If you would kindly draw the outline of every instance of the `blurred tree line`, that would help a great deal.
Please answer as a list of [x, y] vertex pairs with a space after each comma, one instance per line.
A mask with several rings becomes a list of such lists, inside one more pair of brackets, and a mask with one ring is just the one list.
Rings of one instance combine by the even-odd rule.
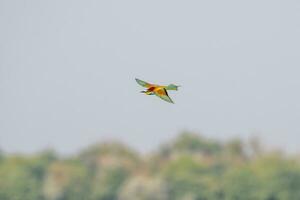
[[0, 200], [6, 200], [300, 200], [300, 165], [299, 158], [288, 156], [278, 151], [264, 151], [258, 139], [254, 138], [246, 142], [236, 139], [226, 142], [220, 142], [204, 138], [198, 135], [189, 133], [183, 133], [169, 143], [163, 145], [156, 151], [150, 154], [142, 155], [122, 144], [116, 142], [97, 144], [89, 147], [77, 155], [66, 158], [62, 158], [52, 151], [46, 151], [33, 155], [7, 155], [0, 151]]

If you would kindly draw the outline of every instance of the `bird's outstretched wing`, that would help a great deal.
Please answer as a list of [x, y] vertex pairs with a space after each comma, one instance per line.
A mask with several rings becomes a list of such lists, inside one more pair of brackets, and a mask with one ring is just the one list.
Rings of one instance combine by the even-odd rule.
[[169, 97], [167, 92], [165, 88], [161, 88], [159, 89], [154, 92], [156, 96], [157, 96], [166, 101], [170, 103], [174, 103], [170, 97]]
[[148, 88], [152, 86], [152, 84], [146, 82], [136, 78], [137, 79], [135, 79], [137, 83], [143, 87], [144, 87]]

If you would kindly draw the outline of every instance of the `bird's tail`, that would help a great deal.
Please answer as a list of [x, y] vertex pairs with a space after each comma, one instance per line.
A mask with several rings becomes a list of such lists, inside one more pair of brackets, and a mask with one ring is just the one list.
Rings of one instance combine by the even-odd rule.
[[176, 90], [177, 91], [180, 86], [174, 85], [175, 84], [170, 84], [165, 88], [168, 90]]

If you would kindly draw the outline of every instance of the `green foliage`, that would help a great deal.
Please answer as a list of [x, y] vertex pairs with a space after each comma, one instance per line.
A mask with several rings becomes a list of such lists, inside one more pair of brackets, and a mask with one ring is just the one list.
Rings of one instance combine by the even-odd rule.
[[134, 175], [136, 176], [131, 177], [123, 186], [119, 194], [118, 199], [121, 200], [163, 200], [168, 199], [168, 194], [167, 185], [166, 181], [161, 178], [162, 177], [143, 175], [145, 176], [138, 175]]
[[165, 178], [169, 185], [169, 198], [174, 200], [181, 199], [187, 196], [193, 196], [194, 198], [201, 199], [205, 198], [205, 194], [207, 189], [207, 187], [204, 182], [204, 174], [209, 170], [198, 162], [194, 160], [190, 157], [184, 156], [186, 157], [181, 157], [172, 162], [166, 167], [165, 172]]
[[124, 145], [116, 142], [92, 145], [74, 158], [60, 159], [51, 151], [46, 151], [33, 156], [0, 154], [0, 200], [7, 200], [300, 200], [300, 163], [298, 159], [276, 152], [264, 152], [261, 144], [257, 139], [246, 143], [236, 139], [223, 143], [207, 139], [195, 134], [184, 133], [170, 143], [162, 146], [159, 150], [149, 155], [141, 156], [136, 152]]
[[13, 156], [6, 159], [1, 163], [0, 168], [0, 200], [25, 200], [38, 199], [42, 199], [42, 181], [41, 177], [44, 170], [45, 170], [44, 166], [40, 166], [39, 160], [30, 158], [28, 159], [17, 156]]
[[116, 200], [120, 189], [123, 183], [126, 179], [128, 175], [128, 172], [122, 168], [116, 167], [117, 168], [108, 169], [104, 170], [100, 176], [95, 181], [94, 186], [92, 193], [92, 198], [90, 199], [101, 200]]
[[171, 146], [172, 149], [179, 152], [196, 153], [201, 153], [209, 155], [215, 155], [221, 152], [221, 145], [217, 142], [206, 139], [203, 138], [195, 134], [183, 133], [185, 134], [182, 134], [175, 140]]

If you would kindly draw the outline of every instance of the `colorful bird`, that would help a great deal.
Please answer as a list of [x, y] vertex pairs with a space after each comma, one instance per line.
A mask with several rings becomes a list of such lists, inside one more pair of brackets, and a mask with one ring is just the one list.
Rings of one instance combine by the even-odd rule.
[[168, 95], [167, 90], [176, 90], [177, 92], [179, 86], [172, 84], [167, 85], [169, 86], [164, 86], [153, 84], [151, 84], [136, 78], [136, 82], [143, 87], [147, 88], [147, 90], [145, 91], [141, 91], [141, 93], [145, 93], [147, 95], [155, 95], [166, 101], [170, 103], [174, 103], [170, 97]]

